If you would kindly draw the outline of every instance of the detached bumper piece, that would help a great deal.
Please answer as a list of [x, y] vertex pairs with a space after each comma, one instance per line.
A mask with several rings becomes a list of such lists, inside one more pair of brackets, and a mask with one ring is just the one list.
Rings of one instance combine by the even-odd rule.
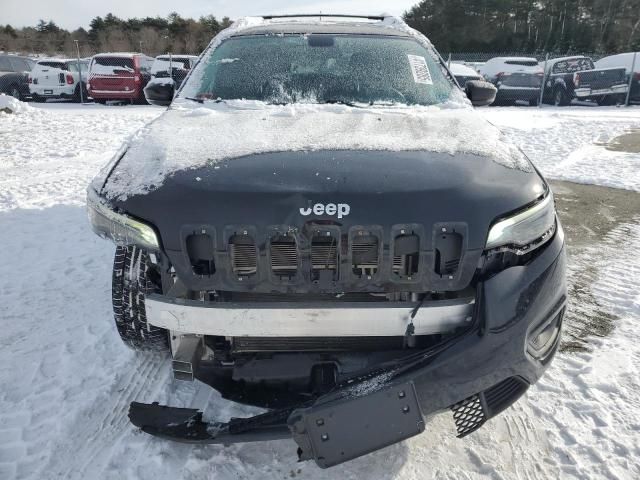
[[455, 424], [457, 429], [457, 437], [462, 438], [477, 430], [489, 419], [495, 416], [511, 405], [527, 391], [529, 384], [519, 377], [510, 377], [497, 384], [481, 393], [473, 395], [457, 403], [451, 407]]
[[[419, 434], [426, 429], [414, 383], [410, 381], [400, 384], [381, 385], [377, 376], [370, 382], [360, 382], [336, 392], [337, 396], [329, 395], [323, 400], [296, 407], [274, 410], [249, 418], [232, 418], [228, 423], [203, 421], [202, 412], [194, 409], [163, 406], [156, 404], [131, 403], [129, 414], [130, 421], [146, 433], [162, 438], [183, 443], [202, 444], [232, 444], [293, 438], [298, 445], [299, 460], [313, 460], [322, 468], [327, 468], [364, 455]], [[487, 421], [515, 402], [528, 389], [529, 384], [520, 377], [510, 377], [482, 392], [472, 395], [451, 407], [459, 438], [466, 436], [479, 428]]]
[[299, 446], [298, 452], [300, 460], [314, 460], [323, 469], [366, 454], [424, 432], [425, 424], [413, 382], [387, 387], [369, 394], [361, 391], [376, 385], [358, 385], [352, 396], [347, 394], [334, 401], [294, 409], [283, 409], [244, 419], [231, 419], [229, 423], [203, 422], [202, 412], [194, 409], [169, 407], [156, 404], [131, 403], [129, 413], [130, 421], [145, 432], [165, 439], [194, 444], [228, 444], [293, 438]]
[[209, 423], [203, 421], [202, 412], [195, 409], [162, 406], [157, 403], [147, 404], [132, 402], [129, 411], [130, 422], [146, 433], [162, 438], [183, 443], [202, 444], [223, 444], [242, 443], [290, 438], [291, 434], [286, 424], [286, 421], [292, 410], [277, 410], [249, 418], [234, 418], [228, 423], [215, 422]]

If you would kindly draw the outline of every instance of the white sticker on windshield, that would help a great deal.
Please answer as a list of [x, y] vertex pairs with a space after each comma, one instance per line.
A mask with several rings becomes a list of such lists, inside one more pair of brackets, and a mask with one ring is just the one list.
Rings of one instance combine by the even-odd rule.
[[415, 55], [407, 54], [408, 57], [413, 76], [415, 83], [431, 85], [433, 84], [432, 78], [425, 59], [424, 57]]

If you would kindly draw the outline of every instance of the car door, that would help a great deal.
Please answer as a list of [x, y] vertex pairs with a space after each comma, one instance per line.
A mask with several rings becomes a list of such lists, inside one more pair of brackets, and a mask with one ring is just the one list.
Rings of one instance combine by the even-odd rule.
[[7, 56], [0, 55], [0, 92], [7, 93], [9, 92], [9, 87], [14, 76], [12, 66]]

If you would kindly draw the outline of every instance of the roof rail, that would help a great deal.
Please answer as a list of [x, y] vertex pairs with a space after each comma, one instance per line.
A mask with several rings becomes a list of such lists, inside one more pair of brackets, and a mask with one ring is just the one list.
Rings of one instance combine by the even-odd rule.
[[297, 18], [320, 17], [343, 18], [358, 18], [362, 19], [383, 21], [388, 16], [380, 15], [360, 15], [338, 14], [329, 14], [319, 13], [317, 14], [295, 14], [273, 15], [266, 15], [258, 16], [265, 20], [269, 20], [283, 18]]

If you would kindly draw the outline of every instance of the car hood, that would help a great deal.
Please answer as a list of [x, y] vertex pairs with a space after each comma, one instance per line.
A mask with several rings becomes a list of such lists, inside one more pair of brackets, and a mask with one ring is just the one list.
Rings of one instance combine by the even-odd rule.
[[468, 248], [484, 248], [489, 225], [496, 217], [520, 208], [542, 195], [548, 187], [537, 173], [505, 167], [488, 158], [470, 154], [449, 154], [420, 151], [398, 152], [374, 151], [322, 151], [314, 152], [281, 152], [251, 155], [222, 161], [213, 168], [206, 166], [178, 172], [166, 179], [162, 186], [144, 195], [138, 195], [112, 201], [115, 207], [155, 225], [160, 233], [164, 247], [171, 250], [181, 250], [181, 236], [185, 230], [196, 230], [203, 226], [222, 235], [225, 229], [254, 229], [260, 239], [274, 224], [303, 231], [310, 223], [338, 225], [343, 233], [358, 225], [375, 225], [387, 233], [400, 224], [415, 224], [424, 226], [427, 231], [440, 222], [456, 222], [466, 224]]
[[[210, 101], [208, 106], [194, 108], [191, 104], [178, 103], [134, 136], [128, 143], [124, 157], [112, 168], [103, 193], [109, 200], [124, 199], [154, 191], [179, 172], [205, 168], [212, 171], [234, 167], [235, 159], [257, 154], [277, 152], [351, 151], [385, 151], [389, 152], [418, 151], [447, 154], [451, 159], [460, 154], [470, 154], [490, 160], [507, 168], [531, 172], [532, 166], [518, 149], [504, 140], [501, 132], [469, 108], [456, 104], [434, 107], [410, 107], [358, 108], [339, 105], [298, 104], [290, 106], [272, 106], [258, 102], [239, 101], [216, 104]], [[298, 168], [294, 161], [288, 168]]]
[[[155, 225], [159, 229], [164, 247], [171, 250], [181, 250], [181, 236], [186, 229], [202, 224], [221, 232], [227, 228], [249, 226], [263, 232], [276, 225], [300, 229], [313, 222], [338, 224], [343, 231], [357, 225], [374, 225], [388, 231], [399, 224], [420, 224], [429, 230], [438, 222], [463, 222], [467, 229], [468, 248], [483, 248], [491, 221], [497, 217], [520, 208], [542, 195], [548, 187], [519, 150], [502, 141], [499, 131], [469, 110], [419, 109], [419, 113], [338, 108], [309, 109], [305, 112], [283, 108], [252, 110], [171, 110], [135, 137], [121, 160], [111, 170], [101, 192], [115, 207]], [[331, 207], [320, 214], [312, 208], [316, 205], [348, 205], [349, 214], [338, 217]]]

